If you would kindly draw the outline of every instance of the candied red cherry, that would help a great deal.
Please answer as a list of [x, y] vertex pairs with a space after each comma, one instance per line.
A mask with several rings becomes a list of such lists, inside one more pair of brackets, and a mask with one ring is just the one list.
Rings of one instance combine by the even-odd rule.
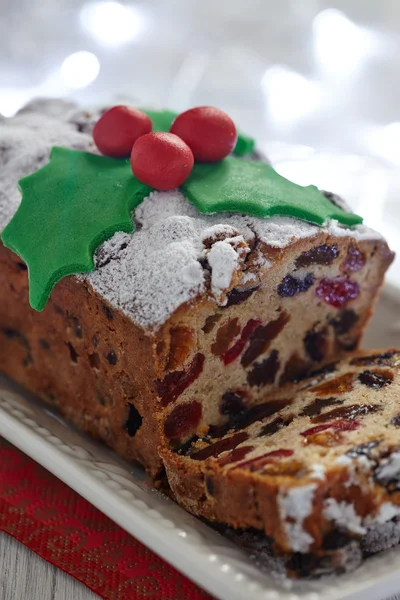
[[192, 460], [205, 460], [211, 457], [217, 457], [221, 454], [226, 451], [235, 449], [240, 444], [248, 439], [248, 433], [244, 431], [241, 431], [229, 437], [220, 440], [215, 443], [200, 450], [192, 454], [191, 457]]
[[176, 406], [167, 417], [164, 424], [164, 432], [167, 438], [171, 440], [177, 440], [183, 438], [196, 430], [200, 422], [202, 414], [202, 407], [200, 403], [196, 401], [190, 401]]
[[139, 138], [133, 145], [131, 156], [131, 164], [132, 170], [137, 179], [143, 183], [159, 190], [171, 190], [180, 186], [189, 176], [193, 168], [194, 160], [192, 152], [188, 145], [180, 138], [172, 133], [155, 132], [157, 133], [149, 133]]
[[218, 108], [206, 106], [201, 106], [186, 111], [177, 116], [172, 125], [169, 131], [183, 139], [192, 150], [195, 160], [199, 162], [216, 162], [221, 160], [231, 153], [236, 145], [237, 137], [237, 133], [235, 125], [231, 118], [224, 112]]
[[112, 157], [119, 158], [129, 157], [135, 142], [138, 138], [152, 131], [152, 121], [145, 113], [135, 108], [127, 106], [114, 106], [103, 114], [94, 126], [93, 133], [93, 137], [96, 145], [102, 154]]
[[241, 335], [238, 341], [230, 348], [225, 353], [220, 356], [225, 366], [228, 365], [237, 359], [244, 349], [249, 338], [254, 331], [261, 323], [259, 320], [254, 319], [250, 319], [246, 324], [242, 331]]
[[197, 353], [192, 360], [189, 366], [184, 370], [180, 370], [171, 372], [166, 375], [163, 380], [156, 380], [155, 384], [157, 392], [160, 397], [162, 405], [166, 406], [178, 398], [183, 392], [187, 388], [198, 378], [202, 371], [205, 359], [204, 355], [201, 353]]
[[347, 279], [326, 279], [321, 280], [316, 290], [316, 295], [328, 304], [338, 308], [343, 308], [351, 300], [356, 299], [359, 295], [359, 287], [358, 282]]

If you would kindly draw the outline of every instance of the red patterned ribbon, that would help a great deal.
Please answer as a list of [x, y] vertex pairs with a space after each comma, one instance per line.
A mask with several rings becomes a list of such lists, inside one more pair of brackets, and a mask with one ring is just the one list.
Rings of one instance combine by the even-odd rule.
[[111, 600], [132, 600], [147, 598], [170, 600], [212, 600], [210, 596], [132, 537], [54, 476], [29, 458], [0, 438], [0, 530], [14, 537], [47, 561], [76, 578], [104, 599]]

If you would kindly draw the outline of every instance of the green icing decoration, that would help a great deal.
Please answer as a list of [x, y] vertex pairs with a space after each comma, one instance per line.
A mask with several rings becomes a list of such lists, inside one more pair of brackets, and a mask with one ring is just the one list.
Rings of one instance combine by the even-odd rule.
[[93, 255], [99, 245], [118, 231], [132, 232], [134, 228], [130, 213], [152, 190], [133, 176], [129, 161], [103, 157], [65, 148], [55, 147], [52, 151], [49, 164], [19, 182], [22, 195], [20, 207], [2, 234], [3, 244], [18, 254], [26, 263], [29, 269], [30, 303], [33, 308], [39, 311], [43, 309], [53, 287], [62, 277], [76, 273], [94, 271]]
[[144, 112], [151, 118], [153, 125], [153, 132], [169, 132], [171, 126], [178, 113], [168, 110], [157, 111], [153, 111], [146, 109], [139, 109]]
[[[141, 108], [140, 110], [144, 112], [152, 119], [154, 132], [168, 132], [174, 120], [178, 115], [178, 113], [169, 110], [153, 111]], [[255, 140], [238, 131], [238, 137], [236, 145], [234, 149], [234, 153], [239, 156], [244, 156], [250, 154], [254, 151], [255, 144]]]
[[270, 166], [261, 162], [244, 161], [234, 157], [229, 157], [224, 160], [214, 164], [195, 164], [191, 174], [181, 187], [182, 192], [201, 213], [236, 212], [262, 217], [270, 217], [275, 215], [288, 216], [313, 222], [321, 225], [329, 218], [335, 219], [345, 225], [350, 226], [362, 223], [362, 217], [344, 211], [331, 202], [314, 186], [302, 187], [282, 177]]
[[252, 138], [242, 133], [239, 133], [236, 145], [234, 150], [234, 154], [238, 156], [243, 156], [251, 154], [255, 148], [255, 140]]

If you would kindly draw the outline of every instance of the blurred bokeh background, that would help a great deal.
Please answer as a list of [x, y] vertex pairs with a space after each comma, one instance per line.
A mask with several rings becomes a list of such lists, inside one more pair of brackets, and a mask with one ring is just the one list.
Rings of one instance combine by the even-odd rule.
[[[133, 0], [129, 2], [68, 0], [0, 0], [0, 116], [11, 118], [26, 102], [36, 96], [67, 97], [89, 105], [131, 100], [143, 105], [181, 109], [200, 104], [215, 104], [228, 111], [246, 133], [253, 135], [282, 174], [302, 184], [312, 183], [344, 195], [369, 224], [384, 232], [396, 250], [400, 248], [400, 0]], [[400, 281], [400, 260], [391, 270], [390, 278], [393, 283]]]

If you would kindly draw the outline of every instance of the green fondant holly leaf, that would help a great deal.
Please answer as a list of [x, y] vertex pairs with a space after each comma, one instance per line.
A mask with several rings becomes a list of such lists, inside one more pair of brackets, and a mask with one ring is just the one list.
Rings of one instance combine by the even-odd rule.
[[154, 111], [146, 109], [139, 109], [144, 112], [151, 118], [153, 125], [152, 132], [169, 132], [171, 126], [173, 121], [177, 117], [178, 113], [168, 110]]
[[243, 156], [251, 154], [255, 148], [255, 140], [252, 138], [242, 133], [238, 133], [238, 137], [234, 152], [238, 156]]
[[[169, 110], [155, 111], [144, 109], [140, 109], [148, 115], [152, 119], [154, 132], [169, 132], [172, 123], [178, 115], [178, 113]], [[254, 151], [255, 144], [255, 140], [238, 131], [238, 137], [236, 145], [234, 149], [234, 153], [239, 156], [244, 156], [250, 154]]]
[[3, 244], [18, 254], [27, 264], [29, 271], [29, 289], [31, 306], [39, 311], [43, 309], [54, 285], [66, 275], [94, 270], [94, 252], [99, 245], [118, 231], [132, 232], [134, 228], [130, 213], [151, 192], [151, 188], [138, 181], [133, 175], [128, 161], [104, 157], [55, 146], [52, 151], [49, 164], [19, 182], [22, 195], [20, 207], [2, 234]]
[[195, 164], [191, 176], [181, 185], [182, 192], [201, 213], [236, 212], [262, 217], [270, 217], [274, 215], [285, 215], [313, 222], [321, 225], [329, 218], [335, 219], [345, 225], [350, 226], [362, 223], [362, 218], [356, 214], [345, 212], [331, 202], [314, 186], [302, 187], [282, 177], [270, 166], [261, 162], [244, 161], [234, 157], [229, 157], [224, 160], [214, 164]]

